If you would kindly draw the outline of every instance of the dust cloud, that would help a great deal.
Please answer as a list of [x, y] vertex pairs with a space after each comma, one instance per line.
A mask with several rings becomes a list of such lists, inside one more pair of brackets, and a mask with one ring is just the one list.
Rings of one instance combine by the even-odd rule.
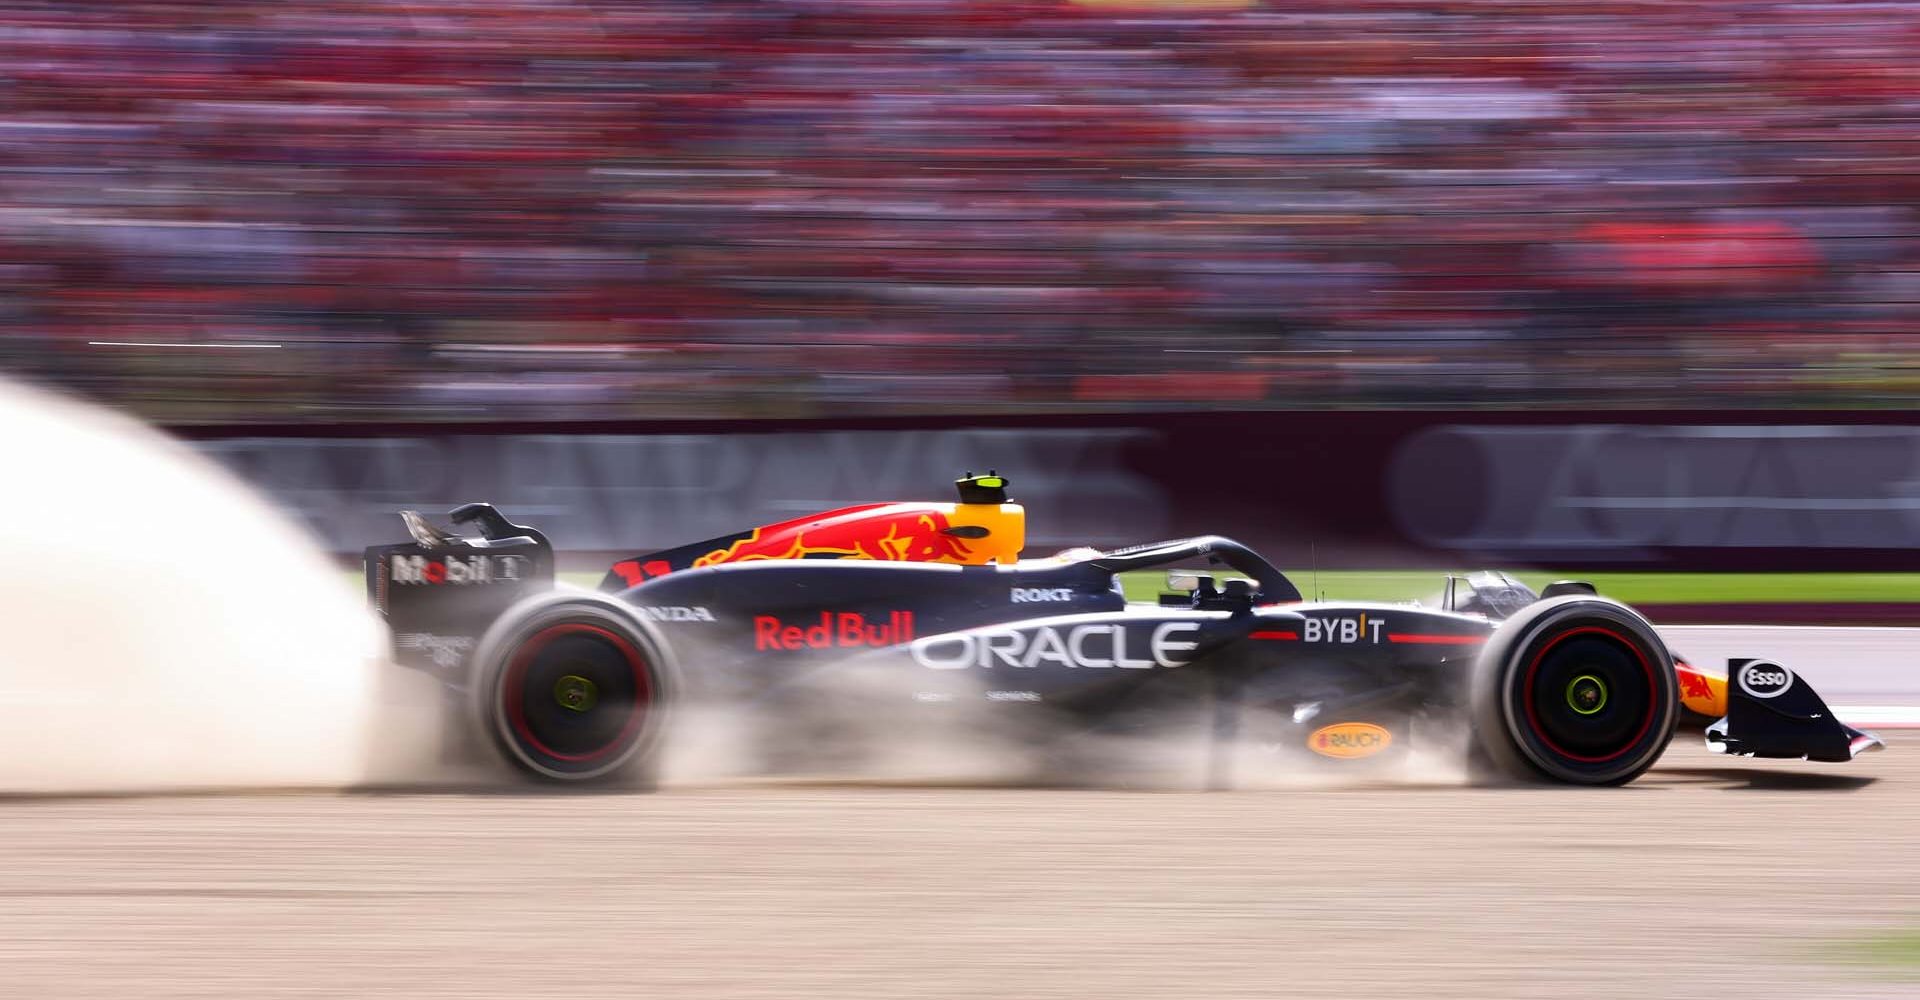
[[385, 664], [385, 629], [346, 576], [307, 536], [234, 478], [190, 449], [122, 415], [0, 380], [0, 426], [6, 429], [0, 476], [0, 546], [9, 568], [0, 578], [0, 793], [130, 792], [191, 789], [340, 786], [414, 776], [432, 758], [434, 713], [418, 700], [432, 694]]
[[[1316, 755], [1305, 746], [1313, 725], [1300, 725], [1275, 708], [1244, 704], [1232, 709], [1233, 721], [1223, 728], [1203, 675], [1197, 673], [1140, 708], [1095, 724], [1040, 704], [998, 704], [975, 676], [915, 669], [884, 653], [842, 661], [822, 669], [812, 680], [769, 699], [681, 706], [671, 727], [660, 777], [663, 786], [777, 783], [1060, 787], [1158, 792], [1311, 789], [1395, 785], [1440, 786], [1466, 784], [1469, 730], [1464, 721], [1422, 716], [1399, 745], [1373, 759], [1333, 761]], [[700, 660], [699, 649], [678, 648], [684, 662]]]

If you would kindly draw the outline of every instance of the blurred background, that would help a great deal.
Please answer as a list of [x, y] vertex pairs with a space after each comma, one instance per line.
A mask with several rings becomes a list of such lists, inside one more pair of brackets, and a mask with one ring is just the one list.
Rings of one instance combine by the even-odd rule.
[[804, 416], [1333, 406], [1911, 406], [1920, 333], [1913, 116], [1920, 93], [1920, 9], [1895, 3], [1144, 0], [655, 0], [642, 4], [515, 0], [0, 2], [0, 362], [172, 424]]
[[[79, 392], [187, 435], [295, 514], [344, 560], [393, 535], [396, 507], [440, 510], [481, 497], [545, 526], [580, 565], [874, 497], [938, 497], [964, 468], [998, 467], [1034, 509], [1033, 550], [1229, 530], [1293, 566], [1853, 571], [1910, 569], [1920, 521], [1920, 286], [1919, 200], [1920, 8], [1902, 4], [1211, 0], [306, 0], [298, 3], [0, 2], [0, 369]], [[1906, 608], [1906, 578], [1870, 595]]]

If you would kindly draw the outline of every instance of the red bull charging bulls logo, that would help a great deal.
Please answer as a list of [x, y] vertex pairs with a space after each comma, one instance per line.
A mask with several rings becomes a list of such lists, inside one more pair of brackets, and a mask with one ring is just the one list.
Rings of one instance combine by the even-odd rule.
[[1024, 539], [1024, 512], [1015, 504], [948, 504], [899, 502], [856, 505], [621, 561], [612, 566], [602, 589], [621, 590], [680, 570], [762, 560], [843, 559], [978, 565], [1017, 561]]
[[724, 549], [716, 550], [695, 560], [693, 567], [752, 560], [833, 557], [896, 561], [937, 562], [967, 562], [971, 551], [965, 541], [946, 532], [951, 525], [944, 514], [916, 504], [899, 504], [846, 512], [846, 516], [787, 523], [760, 528]]

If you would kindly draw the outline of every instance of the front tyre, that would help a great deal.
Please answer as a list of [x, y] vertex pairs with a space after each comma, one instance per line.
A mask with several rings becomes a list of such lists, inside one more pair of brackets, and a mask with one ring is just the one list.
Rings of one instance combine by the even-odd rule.
[[509, 610], [484, 637], [475, 657], [474, 712], [493, 744], [512, 765], [537, 778], [573, 784], [608, 784], [646, 774], [657, 753], [671, 691], [672, 672], [664, 644], [618, 602], [593, 595], [547, 595]]
[[1594, 596], [1575, 596], [1536, 603], [1502, 624], [1487, 643], [1473, 671], [1470, 696], [1476, 748], [1498, 771], [1510, 777], [1585, 785], [1616, 785], [1631, 781], [1653, 765], [1672, 738], [1679, 716], [1676, 676], [1669, 651], [1647, 620], [1623, 604]]

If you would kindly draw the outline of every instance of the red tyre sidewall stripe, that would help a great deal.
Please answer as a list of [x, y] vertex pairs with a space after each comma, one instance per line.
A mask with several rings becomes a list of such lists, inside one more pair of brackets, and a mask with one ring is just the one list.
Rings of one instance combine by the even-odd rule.
[[[1584, 626], [1561, 633], [1550, 640], [1534, 655], [1528, 666], [1522, 697], [1528, 725], [1533, 734], [1552, 751], [1570, 760], [1589, 764], [1607, 763], [1625, 755], [1644, 739], [1658, 711], [1657, 695], [1659, 689], [1651, 663], [1639, 645], [1612, 629], [1599, 626]], [[1548, 652], [1567, 639], [1584, 634], [1598, 634], [1614, 640], [1628, 648], [1639, 662], [1647, 678], [1650, 698], [1646, 713], [1636, 734], [1619, 751], [1602, 756], [1585, 756], [1569, 752], [1554, 742], [1542, 728], [1533, 705], [1532, 696], [1539, 666]]]
[[[646, 659], [631, 642], [616, 633], [600, 627], [581, 623], [565, 623], [546, 627], [535, 633], [518, 649], [503, 678], [502, 701], [509, 721], [516, 735], [526, 746], [552, 759], [572, 763], [588, 763], [604, 757], [628, 743], [641, 727], [652, 700], [653, 686]], [[559, 637], [577, 634], [590, 634], [609, 641], [621, 652], [632, 670], [636, 683], [635, 699], [629, 718], [618, 735], [600, 749], [584, 754], [565, 754], [553, 750], [535, 736], [526, 720], [523, 689], [525, 675], [537, 653]]]

